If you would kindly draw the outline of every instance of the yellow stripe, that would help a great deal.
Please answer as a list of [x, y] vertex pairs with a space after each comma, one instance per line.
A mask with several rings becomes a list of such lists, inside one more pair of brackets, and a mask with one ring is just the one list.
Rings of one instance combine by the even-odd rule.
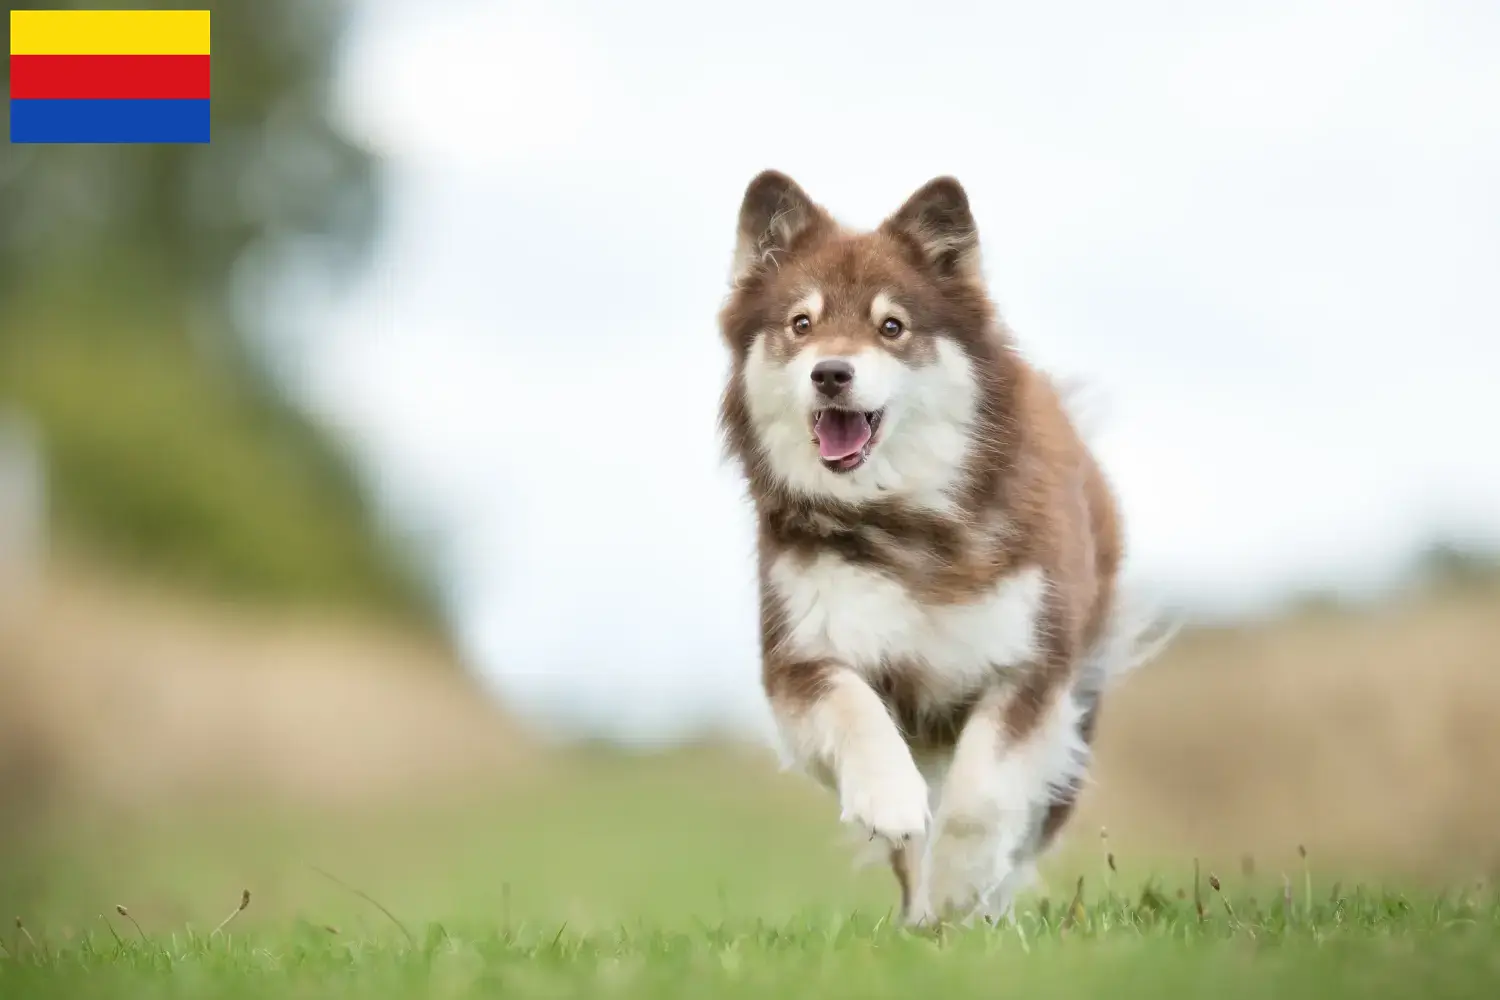
[[135, 10], [92, 11], [88, 10], [12, 10], [10, 14], [10, 54], [15, 55], [204, 55], [210, 54], [210, 12], [206, 10], [183, 11]]

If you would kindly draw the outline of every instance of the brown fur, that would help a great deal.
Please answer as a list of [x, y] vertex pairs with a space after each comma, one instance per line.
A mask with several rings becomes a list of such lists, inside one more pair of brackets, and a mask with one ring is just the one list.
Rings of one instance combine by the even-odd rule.
[[[1069, 682], [1081, 656], [1100, 636], [1111, 610], [1122, 545], [1113, 496], [1096, 462], [1073, 426], [1051, 381], [1023, 360], [995, 313], [982, 280], [974, 223], [962, 187], [947, 177], [930, 182], [874, 232], [847, 232], [785, 176], [768, 171], [750, 183], [742, 208], [735, 285], [719, 318], [734, 364], [720, 409], [727, 450], [743, 470], [757, 514], [761, 585], [764, 686], [773, 703], [796, 707], [819, 697], [832, 664], [804, 662], [781, 653], [787, 625], [768, 576], [773, 561], [788, 551], [810, 558], [825, 550], [886, 572], [931, 606], [974, 600], [1008, 574], [1039, 565], [1049, 581], [1037, 662], [1013, 676], [1014, 689], [1002, 704], [1004, 726], [1016, 740], [1028, 734], [1053, 696]], [[790, 493], [767, 466], [752, 428], [741, 383], [747, 357], [756, 338], [765, 333], [769, 353], [783, 357], [803, 346], [780, 332], [809, 278], [824, 292], [823, 315], [806, 336], [863, 347], [874, 343], [916, 365], [930, 358], [934, 342], [925, 334], [891, 345], [868, 320], [871, 299], [880, 289], [896, 289], [916, 331], [940, 331], [967, 354], [983, 384], [974, 441], [951, 516], [913, 508], [893, 498], [857, 504]], [[982, 691], [923, 715], [917, 708], [924, 675], [912, 664], [893, 663], [872, 683], [910, 744], [950, 748]], [[1072, 804], [1059, 804], [1047, 821], [1048, 839], [1066, 818]], [[1084, 726], [1092, 738], [1094, 705]]]

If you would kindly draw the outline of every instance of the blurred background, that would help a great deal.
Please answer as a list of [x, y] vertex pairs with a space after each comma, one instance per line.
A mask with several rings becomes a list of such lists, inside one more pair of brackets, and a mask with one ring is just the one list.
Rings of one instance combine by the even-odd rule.
[[335, 873], [413, 920], [468, 915], [597, 922], [890, 905], [884, 873], [850, 873], [830, 798], [775, 768], [759, 689], [751, 519], [733, 472], [720, 463], [713, 419], [725, 363], [715, 327], [743, 185], [764, 166], [784, 169], [847, 223], [872, 226], [932, 175], [955, 173], [970, 191], [995, 297], [1028, 355], [1088, 389], [1098, 448], [1126, 510], [1132, 583], [1190, 622], [1178, 644], [1107, 704], [1093, 784], [1055, 871], [1097, 866], [1101, 825], [1127, 866], [1181, 872], [1192, 857], [1287, 866], [1305, 844], [1320, 870], [1440, 881], [1500, 870], [1500, 295], [1500, 7], [1420, 0], [955, 5], [917, 15], [895, 2], [722, 9], [684, 2], [246, 0], [213, 4], [213, 143], [196, 147], [10, 147], [0, 160], [0, 906], [66, 929], [121, 901], [150, 929], [219, 919], [246, 886], [258, 900], [246, 919], [381, 920], [315, 868]]

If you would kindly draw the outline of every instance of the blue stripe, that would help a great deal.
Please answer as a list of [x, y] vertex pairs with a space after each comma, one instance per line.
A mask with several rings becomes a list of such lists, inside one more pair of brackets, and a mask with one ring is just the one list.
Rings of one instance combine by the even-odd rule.
[[10, 142], [16, 143], [209, 143], [211, 130], [210, 100], [81, 100], [13, 99], [10, 103]]

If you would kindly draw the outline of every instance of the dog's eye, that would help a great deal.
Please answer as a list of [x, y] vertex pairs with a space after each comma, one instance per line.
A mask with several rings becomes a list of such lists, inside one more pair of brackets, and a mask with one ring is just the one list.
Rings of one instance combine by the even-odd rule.
[[894, 339], [902, 334], [904, 327], [902, 323], [897, 319], [891, 317], [885, 319], [881, 327], [881, 331], [884, 336]]
[[792, 319], [791, 323], [791, 327], [794, 332], [798, 334], [806, 334], [810, 329], [812, 324], [810, 318], [804, 314], [799, 314]]

